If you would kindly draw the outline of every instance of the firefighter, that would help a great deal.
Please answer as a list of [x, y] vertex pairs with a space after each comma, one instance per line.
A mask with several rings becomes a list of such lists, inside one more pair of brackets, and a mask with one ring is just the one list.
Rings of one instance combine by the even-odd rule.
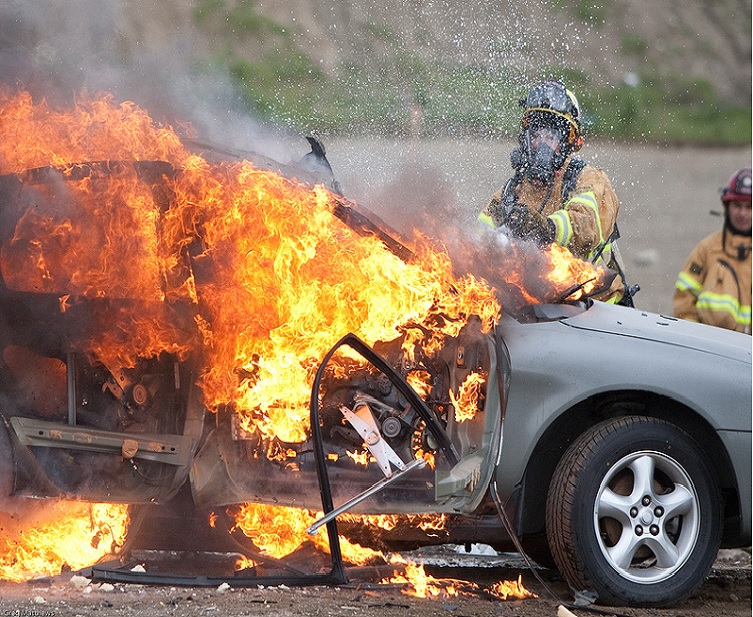
[[677, 279], [673, 300], [675, 317], [751, 334], [751, 168], [743, 168], [732, 175], [726, 187], [722, 189], [721, 199], [724, 209], [724, 223], [722, 228], [703, 239], [692, 251]]
[[555, 243], [568, 248], [574, 255], [618, 272], [609, 288], [596, 295], [596, 299], [633, 306], [631, 296], [637, 288], [628, 289], [619, 263], [615, 241], [619, 235], [616, 224], [619, 202], [606, 173], [573, 156], [582, 146], [579, 105], [575, 96], [561, 81], [552, 79], [535, 86], [519, 104], [524, 108], [518, 140], [519, 145], [510, 156], [514, 174], [493, 197], [478, 219], [493, 227], [504, 227], [512, 237], [533, 240], [541, 246]]

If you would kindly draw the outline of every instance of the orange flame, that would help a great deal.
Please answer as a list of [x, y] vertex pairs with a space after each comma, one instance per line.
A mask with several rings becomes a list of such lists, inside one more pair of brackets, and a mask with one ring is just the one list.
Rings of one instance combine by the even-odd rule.
[[407, 374], [406, 381], [416, 392], [420, 396], [425, 399], [431, 391], [431, 375], [426, 371], [413, 371]]
[[[246, 162], [212, 163], [188, 151], [172, 128], [159, 125], [132, 102], [116, 103], [111, 95], [81, 98], [71, 110], [58, 110], [26, 93], [0, 92], [0, 174], [18, 173], [25, 184], [35, 183], [38, 199], [21, 210], [11, 239], [0, 250], [0, 270], [7, 285], [16, 290], [57, 294], [61, 313], [84, 299], [98, 298], [139, 300], [107, 316], [114, 323], [78, 345], [112, 371], [134, 366], [138, 358], [169, 352], [182, 359], [195, 353], [203, 363], [198, 381], [209, 409], [232, 408], [240, 416], [242, 428], [268, 441], [301, 442], [308, 437], [308, 406], [312, 380], [322, 356], [346, 333], [353, 332], [368, 344], [392, 341], [406, 333], [404, 349], [409, 357], [420, 340], [427, 355], [441, 346], [444, 337], [457, 335], [470, 315], [478, 315], [486, 331], [494, 325], [501, 306], [488, 283], [468, 275], [457, 279], [448, 256], [424, 243], [411, 247], [417, 259], [407, 264], [387, 249], [377, 237], [359, 235], [336, 219], [334, 197], [320, 185], [312, 189]], [[301, 544], [309, 514], [247, 504], [235, 513], [238, 527], [269, 555], [286, 555]], [[550, 269], [567, 286], [573, 284], [572, 264], [559, 265], [568, 256], [552, 247]], [[136, 163], [167, 163], [150, 169], [157, 179], [146, 182]], [[473, 399], [475, 385], [459, 393], [456, 409]], [[429, 386], [416, 374], [412, 383], [425, 395]], [[51, 165], [61, 168], [47, 175], [39, 169]]]
[[451, 389], [449, 393], [450, 398], [455, 410], [455, 418], [458, 423], [473, 419], [479, 407], [482, 391], [482, 387], [486, 380], [483, 376], [478, 373], [470, 373], [458, 389], [458, 393], [457, 398]]
[[[227, 511], [235, 521], [235, 527], [250, 539], [254, 546], [273, 558], [282, 558], [292, 553], [305, 543], [310, 542], [325, 553], [329, 553], [329, 542], [326, 532], [311, 536], [305, 530], [320, 516], [308, 510], [284, 506], [273, 506], [248, 503], [236, 508], [232, 508]], [[371, 560], [382, 557], [382, 553], [360, 546], [340, 537], [340, 546], [344, 560], [352, 564], [361, 565]]]
[[[43, 213], [31, 208], [19, 221], [12, 241], [2, 256], [2, 273], [15, 289], [59, 293], [61, 297], [127, 297], [156, 302], [181, 300], [194, 304], [194, 321], [201, 338], [166, 320], [162, 306], [145, 315], [143, 308], [87, 344], [92, 355], [112, 369], [133, 365], [137, 356], [151, 356], [165, 350], [183, 357], [200, 345], [207, 361], [200, 382], [209, 409], [229, 405], [243, 416], [243, 429], [294, 444], [306, 440], [310, 384], [318, 361], [344, 333], [353, 332], [368, 343], [394, 340], [409, 323], [431, 325], [433, 347], [460, 330], [469, 314], [480, 315], [487, 329], [493, 325], [500, 307], [487, 284], [470, 276], [455, 279], [448, 256], [424, 246], [413, 248], [420, 257], [414, 264], [401, 261], [375, 237], [361, 237], [335, 219], [333, 196], [320, 186], [311, 189], [245, 162], [214, 164], [188, 152], [172, 128], [157, 125], [133, 103], [116, 104], [110, 95], [80, 101], [72, 111], [59, 111], [22, 93], [0, 97], [0, 172], [15, 172], [51, 164], [65, 166], [66, 207]], [[169, 209], [155, 202], [152, 187], [139, 182], [132, 166], [107, 164], [105, 177], [77, 176], [77, 162], [90, 161], [165, 161], [180, 171], [160, 177], [171, 197]], [[191, 268], [185, 265], [188, 246], [193, 246]]]
[[[577, 258], [566, 248], [552, 243], [545, 252], [551, 266], [550, 270], [546, 275], [547, 280], [561, 288], [563, 284], [573, 287], [579, 286], [572, 294], [568, 295], [566, 299], [576, 300], [595, 291], [603, 281], [604, 272], [589, 262]], [[564, 289], [562, 293], [568, 290]]]
[[0, 512], [0, 527], [4, 531], [0, 541], [0, 579], [18, 582], [38, 576], [50, 576], [58, 574], [66, 567], [75, 570], [94, 564], [105, 555], [117, 553], [124, 541], [129, 520], [127, 506], [112, 504], [86, 504], [78, 502], [57, 501], [52, 503], [19, 501], [14, 503], [15, 513], [8, 511]]
[[514, 243], [499, 247], [494, 245], [497, 253], [486, 269], [486, 275], [500, 290], [508, 309], [514, 312], [527, 305], [577, 300], [605, 289], [615, 274], [580, 258], [571, 253], [567, 248], [554, 244], [544, 248], [534, 247], [529, 243]]
[[369, 527], [373, 527], [385, 530], [390, 531], [401, 525], [409, 525], [416, 526], [425, 531], [441, 531], [445, 529], [447, 516], [444, 514], [391, 514], [365, 515], [346, 513], [339, 517], [339, 519], [353, 523], [357, 523]]
[[522, 575], [519, 575], [517, 581], [501, 581], [493, 585], [489, 590], [489, 592], [503, 600], [507, 600], [509, 598], [519, 599], [532, 598], [538, 598], [537, 594], [525, 588], [522, 582]]
[[[424, 566], [405, 559], [397, 555], [393, 555], [389, 561], [394, 564], [404, 564], [404, 569], [402, 573], [396, 571], [391, 578], [382, 580], [382, 584], [394, 584], [406, 586], [401, 592], [407, 595], [423, 598], [450, 597], [475, 594], [481, 589], [479, 585], [473, 582], [447, 579], [438, 579], [425, 572]], [[538, 596], [524, 587], [520, 574], [517, 581], [499, 581], [486, 590], [491, 595], [502, 600], [513, 599], [538, 598]]]
[[453, 583], [436, 578], [426, 573], [423, 565], [420, 565], [410, 561], [406, 561], [401, 559], [393, 559], [393, 563], [397, 561], [405, 564], [403, 573], [396, 572], [391, 578], [382, 581], [383, 584], [390, 584], [407, 585], [403, 592], [404, 594], [416, 597], [425, 598], [445, 596], [450, 597], [459, 595]]

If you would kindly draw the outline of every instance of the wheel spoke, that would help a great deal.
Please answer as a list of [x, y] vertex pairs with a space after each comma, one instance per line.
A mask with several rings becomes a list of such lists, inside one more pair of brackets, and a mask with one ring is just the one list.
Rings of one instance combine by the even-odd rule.
[[695, 498], [689, 489], [682, 485], [676, 484], [673, 491], [657, 497], [657, 501], [663, 506], [666, 512], [665, 519], [668, 520], [679, 515], [686, 515], [691, 513], [695, 504]]
[[619, 540], [613, 547], [606, 548], [607, 553], [618, 569], [626, 570], [630, 567], [633, 557], [638, 549], [641, 545], [641, 541], [636, 538], [634, 534], [627, 532], [627, 534], [624, 529]]
[[669, 539], [666, 534], [661, 533], [655, 538], [646, 538], [646, 544], [653, 552], [657, 560], [656, 564], [659, 568], [666, 569], [671, 569], [677, 565], [679, 557], [679, 550]]
[[632, 496], [624, 496], [614, 492], [609, 488], [605, 488], [600, 495], [597, 507], [597, 513], [599, 519], [607, 517], [615, 519], [625, 526], [630, 526], [629, 511], [635, 500]]
[[632, 494], [633, 499], [639, 499], [644, 495], [654, 496], [653, 482], [655, 471], [655, 462], [652, 456], [644, 455], [631, 462], [629, 466], [633, 473], [634, 477], [634, 484]]

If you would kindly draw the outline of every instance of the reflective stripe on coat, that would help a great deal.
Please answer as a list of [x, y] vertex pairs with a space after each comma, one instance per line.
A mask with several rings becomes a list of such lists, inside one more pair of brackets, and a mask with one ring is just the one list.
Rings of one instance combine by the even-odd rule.
[[[751, 334], [751, 237], [733, 234], [727, 230], [719, 230], [704, 238], [692, 251], [677, 278], [673, 300], [675, 317]], [[743, 247], [742, 252], [746, 255], [745, 259], [739, 260], [739, 247]]]
[[[575, 255], [585, 260], [592, 261], [596, 253], [600, 251], [594, 265], [608, 268], [615, 254], [612, 245], [607, 242], [615, 227], [619, 208], [619, 202], [608, 175], [602, 169], [587, 165], [578, 174], [575, 186], [567, 200], [563, 204], [563, 176], [573, 157], [569, 157], [564, 168], [556, 173], [551, 193], [540, 212], [554, 223], [555, 231], [554, 243], [567, 248]], [[547, 186], [537, 186], [526, 179], [516, 187], [518, 203], [538, 212], [549, 190]], [[624, 283], [618, 275], [608, 291], [598, 295], [597, 299], [614, 302], [619, 301], [624, 291]], [[488, 207], [479, 216], [480, 221], [494, 226]], [[501, 188], [492, 198], [491, 202], [501, 203], [503, 193]]]

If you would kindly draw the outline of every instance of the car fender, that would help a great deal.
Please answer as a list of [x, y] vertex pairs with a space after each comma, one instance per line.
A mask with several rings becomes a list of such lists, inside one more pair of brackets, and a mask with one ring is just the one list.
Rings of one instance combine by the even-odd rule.
[[[637, 397], [652, 394], [680, 404], [695, 413], [719, 435], [736, 472], [736, 486], [747, 487], [751, 484], [751, 352], [749, 336], [623, 307], [596, 302], [581, 310], [561, 311], [560, 318], [546, 318], [525, 322], [504, 318], [499, 325], [510, 355], [511, 379], [503, 426], [502, 445], [496, 477], [501, 492], [510, 496], [520, 484], [535, 448], [544, 433], [568, 410], [593, 398], [611, 393], [631, 393]], [[743, 511], [750, 502], [750, 489], [741, 492]], [[743, 512], [746, 528], [750, 530], [750, 513]], [[563, 442], [561, 452], [568, 444]]]

